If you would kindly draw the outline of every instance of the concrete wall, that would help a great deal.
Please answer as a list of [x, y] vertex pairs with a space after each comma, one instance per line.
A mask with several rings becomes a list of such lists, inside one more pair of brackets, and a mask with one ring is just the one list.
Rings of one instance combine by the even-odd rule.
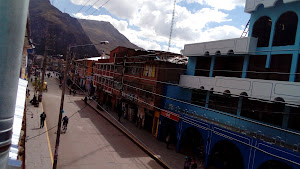
[[229, 90], [231, 94], [239, 95], [243, 92], [247, 93], [247, 96], [262, 99], [273, 101], [274, 99], [279, 97], [285, 100], [285, 102], [293, 104], [300, 104], [300, 82], [296, 82], [274, 81], [270, 80], [250, 79], [246, 78], [224, 77], [219, 76], [215, 77], [191, 76], [185, 75], [181, 75], [179, 86], [198, 89], [202, 87], [206, 90], [210, 90], [213, 89], [218, 92], [224, 92], [225, 90]]
[[[278, 0], [268, 0], [264, 1], [260, 0], [246, 0], [245, 11], [246, 12], [250, 13], [254, 11], [259, 7], [257, 6], [263, 5], [265, 9], [266, 8], [269, 8], [274, 6]], [[284, 3], [288, 3], [293, 2], [300, 1], [300, 0], [283, 0]]]
[[183, 55], [188, 56], [204, 56], [208, 51], [209, 55], [215, 55], [218, 51], [223, 55], [227, 55], [230, 50], [232, 50], [236, 54], [247, 54], [247, 53], [255, 51], [257, 42], [257, 39], [252, 37], [246, 37], [244, 38], [240, 38], [223, 40], [208, 42], [191, 44], [187, 44], [184, 46]]

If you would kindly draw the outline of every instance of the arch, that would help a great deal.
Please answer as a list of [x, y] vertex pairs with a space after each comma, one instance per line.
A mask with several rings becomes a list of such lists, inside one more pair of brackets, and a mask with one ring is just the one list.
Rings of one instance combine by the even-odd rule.
[[243, 92], [239, 94], [241, 95], [239, 96], [243, 96], [247, 97], [249, 95], [245, 92]]
[[216, 51], [215, 55], [221, 55], [221, 52], [220, 51]]
[[272, 22], [271, 18], [267, 16], [262, 16], [255, 22], [252, 31], [252, 37], [254, 37], [258, 38], [257, 47], [267, 47], [269, 46], [270, 34], [271, 34]]
[[285, 163], [277, 160], [271, 160], [267, 161], [261, 164], [258, 169], [293, 169], [292, 167]]
[[204, 149], [204, 142], [202, 134], [199, 132], [197, 128], [193, 127], [189, 127], [184, 130], [184, 131], [180, 141], [180, 152], [189, 156], [191, 156], [195, 157], [199, 159], [203, 159], [205, 150]]
[[256, 6], [255, 11], [257, 11], [263, 9], [264, 9], [264, 4], [262, 3], [257, 5]]
[[239, 149], [235, 144], [230, 141], [226, 140], [221, 140], [215, 144], [208, 158], [208, 168], [210, 169], [215, 168], [234, 169], [244, 169], [244, 166], [243, 157]]
[[280, 97], [277, 97], [273, 100], [276, 101], [281, 102], [285, 102], [285, 100], [284, 99]]
[[273, 46], [279, 46], [294, 45], [295, 43], [296, 34], [298, 21], [298, 17], [296, 13], [291, 11], [289, 11], [284, 13], [278, 18], [275, 28], [275, 33], [273, 41]]
[[233, 55], [234, 53], [234, 52], [231, 48], [227, 53], [227, 55]]
[[209, 56], [209, 51], [207, 51], [203, 54], [206, 56]]
[[214, 91], [214, 88], [211, 88], [210, 91]]
[[222, 93], [226, 94], [230, 94], [231, 92], [228, 90], [226, 90]]
[[204, 90], [205, 89], [203, 85], [202, 87], [201, 85], [200, 90]]

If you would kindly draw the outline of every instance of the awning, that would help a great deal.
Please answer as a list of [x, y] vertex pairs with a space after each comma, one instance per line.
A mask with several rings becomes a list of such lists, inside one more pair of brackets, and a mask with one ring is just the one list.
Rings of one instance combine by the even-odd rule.
[[20, 78], [19, 77], [19, 81], [17, 95], [15, 109], [13, 125], [12, 140], [9, 155], [10, 162], [12, 160], [17, 160], [18, 154], [18, 145], [21, 132], [23, 118], [25, 105], [26, 95], [26, 88], [28, 83], [29, 82]]

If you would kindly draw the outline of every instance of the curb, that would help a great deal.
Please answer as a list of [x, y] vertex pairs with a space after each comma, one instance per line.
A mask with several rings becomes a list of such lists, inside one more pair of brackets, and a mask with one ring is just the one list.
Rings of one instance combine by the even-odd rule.
[[[158, 163], [164, 168], [166, 169], [170, 169], [170, 167], [164, 162], [149, 150], [140, 143], [141, 142], [137, 140], [130, 134], [123, 129], [117, 124], [116, 124], [111, 120], [101, 113], [99, 110], [92, 106], [88, 103], [86, 104], [93, 109], [99, 114], [103, 117], [110, 123], [120, 131], [124, 134], [131, 140], [140, 148], [153, 159]], [[83, 98], [82, 101], [84, 101]]]

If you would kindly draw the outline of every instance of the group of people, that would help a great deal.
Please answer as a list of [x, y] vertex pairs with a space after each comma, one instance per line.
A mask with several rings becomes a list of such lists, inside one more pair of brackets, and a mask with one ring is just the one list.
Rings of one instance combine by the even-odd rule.
[[184, 169], [196, 169], [197, 168], [197, 164], [194, 158], [193, 160], [191, 157], [186, 156], [185, 159], [184, 165]]

